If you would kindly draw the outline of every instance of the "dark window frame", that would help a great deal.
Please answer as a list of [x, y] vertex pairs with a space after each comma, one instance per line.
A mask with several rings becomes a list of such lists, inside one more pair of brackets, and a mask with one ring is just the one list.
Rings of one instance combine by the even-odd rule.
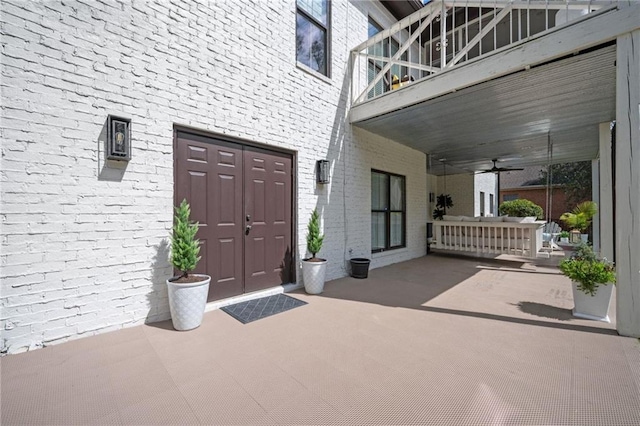
[[298, 4], [297, 0], [296, 1], [296, 34], [298, 30], [297, 18], [299, 14], [301, 15], [315, 26], [324, 31], [325, 37], [325, 73], [315, 70], [298, 59], [297, 46], [296, 49], [296, 63], [314, 73], [327, 78], [331, 78], [331, 0], [323, 0], [326, 4], [326, 10], [327, 14], [326, 19], [327, 23], [324, 24], [303, 9]]
[[[370, 213], [385, 213], [385, 247], [371, 250], [372, 253], [376, 253], [399, 249], [406, 248], [406, 242], [407, 234], [406, 230], [407, 226], [407, 214], [406, 191], [406, 176], [376, 169], [371, 169], [371, 174], [376, 173], [388, 176], [387, 183], [386, 192], [387, 208], [381, 210], [372, 208]], [[397, 177], [402, 179], [402, 210], [391, 210], [391, 176]], [[391, 246], [391, 213], [402, 213], [402, 240], [400, 245]]]

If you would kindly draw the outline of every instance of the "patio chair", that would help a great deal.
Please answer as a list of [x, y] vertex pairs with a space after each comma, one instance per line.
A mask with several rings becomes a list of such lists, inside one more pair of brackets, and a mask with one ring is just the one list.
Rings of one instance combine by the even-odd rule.
[[543, 246], [550, 248], [552, 250], [562, 250], [556, 243], [557, 237], [562, 230], [560, 226], [555, 222], [552, 221], [545, 224], [543, 228]]

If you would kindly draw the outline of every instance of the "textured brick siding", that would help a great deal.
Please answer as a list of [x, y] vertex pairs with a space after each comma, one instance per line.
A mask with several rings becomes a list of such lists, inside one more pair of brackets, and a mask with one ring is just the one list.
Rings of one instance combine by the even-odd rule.
[[[542, 207], [544, 214], [542, 219], [546, 218], [546, 205], [547, 193], [546, 188], [541, 188], [525, 188], [502, 190], [500, 191], [501, 203], [503, 202], [505, 195], [516, 195], [520, 199], [527, 199]], [[560, 187], [554, 187], [552, 193], [553, 194], [550, 220], [557, 222], [561, 226], [565, 225], [558, 219], [564, 213], [573, 210], [573, 206], [569, 206], [566, 201], [566, 196], [564, 190]]]
[[[331, 74], [330, 83], [298, 68], [295, 62], [295, 2], [258, 1], [250, 4], [231, 2], [63, 1], [1, 0], [2, 65], [1, 182], [1, 340], [0, 352], [14, 352], [169, 317], [165, 281], [170, 275], [167, 240], [171, 225], [173, 198], [173, 125], [184, 125], [297, 151], [298, 258], [304, 257], [306, 226], [312, 208], [320, 208], [326, 239], [321, 255], [329, 260], [328, 279], [344, 276], [350, 248], [355, 256], [370, 253], [370, 167], [407, 175], [408, 247], [373, 262], [375, 266], [424, 255], [424, 224], [426, 219], [424, 155], [391, 141], [351, 129], [347, 119], [350, 79], [346, 76], [349, 50], [367, 38], [367, 14], [386, 26], [392, 21], [377, 2], [332, 1]], [[125, 166], [104, 162], [105, 121], [108, 113], [132, 118], [132, 161]], [[322, 157], [332, 161], [332, 184], [315, 187], [314, 162]]]

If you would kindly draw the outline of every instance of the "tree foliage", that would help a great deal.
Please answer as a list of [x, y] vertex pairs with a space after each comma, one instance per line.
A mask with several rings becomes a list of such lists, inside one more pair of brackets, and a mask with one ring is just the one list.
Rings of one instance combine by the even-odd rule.
[[312, 253], [312, 258], [315, 258], [317, 253], [319, 252], [322, 246], [323, 242], [324, 236], [320, 234], [319, 215], [316, 208], [312, 213], [310, 221], [308, 225], [307, 242], [307, 248], [310, 253]]
[[188, 277], [189, 272], [193, 271], [201, 258], [199, 255], [200, 249], [200, 241], [195, 238], [198, 228], [198, 222], [194, 223], [190, 222], [190, 207], [186, 200], [183, 200], [179, 207], [175, 208], [174, 224], [171, 239], [171, 254], [170, 261], [174, 268], [182, 272], [182, 277]]
[[[583, 201], [591, 199], [592, 195], [592, 166], [590, 161], [579, 162], [551, 165], [552, 184], [560, 184], [564, 186], [564, 190], [566, 197], [568, 203], [575, 205]], [[546, 168], [541, 170], [539, 179], [529, 182], [530, 185], [546, 185], [549, 172]]]
[[543, 211], [542, 207], [526, 199], [515, 199], [517, 200], [505, 201], [499, 207], [499, 213], [502, 215], [506, 215], [516, 217], [535, 217], [538, 219], [543, 219]]

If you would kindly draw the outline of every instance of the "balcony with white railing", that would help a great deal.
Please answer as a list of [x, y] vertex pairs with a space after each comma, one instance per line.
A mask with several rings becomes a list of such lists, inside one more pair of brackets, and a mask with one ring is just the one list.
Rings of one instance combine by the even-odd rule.
[[582, 1], [578, 0], [531, 0], [527, 1], [483, 0], [434, 0], [418, 11], [377, 34], [352, 50], [352, 105], [354, 106], [404, 88], [448, 70], [457, 68], [566, 27], [572, 23], [615, 8], [615, 1], [605, 0]]

